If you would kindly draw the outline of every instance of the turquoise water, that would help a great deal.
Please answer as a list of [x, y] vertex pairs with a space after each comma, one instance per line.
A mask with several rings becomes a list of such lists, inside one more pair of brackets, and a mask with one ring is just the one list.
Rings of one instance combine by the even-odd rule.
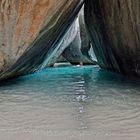
[[99, 67], [89, 66], [85, 67], [74, 67], [52, 68], [42, 71], [32, 75], [26, 76], [1, 84], [0, 89], [0, 139], [5, 140], [41, 140], [94, 140], [134, 140], [138, 140], [140, 136], [140, 90], [139, 83], [134, 81], [130, 81], [121, 76], [99, 69]]

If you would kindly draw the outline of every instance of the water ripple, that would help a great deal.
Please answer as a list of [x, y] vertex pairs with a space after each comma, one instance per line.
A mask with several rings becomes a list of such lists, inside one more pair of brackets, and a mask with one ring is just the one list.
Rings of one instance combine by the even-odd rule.
[[103, 140], [111, 138], [111, 140], [120, 139], [132, 139], [136, 137], [140, 137], [140, 87], [138, 82], [132, 82], [125, 78], [121, 76], [101, 70], [97, 67], [88, 66], [90, 67], [84, 67], [78, 68], [74, 67], [49, 69], [36, 74], [30, 76], [26, 76], [0, 86], [0, 135], [6, 133], [20, 133], [24, 135], [23, 132], [37, 133], [41, 134], [47, 133], [50, 137], [54, 135], [57, 136], [64, 135], [64, 134], [68, 137], [74, 135], [77, 139], [81, 136], [85, 136], [88, 140], [94, 138], [98, 140], [99, 138]]

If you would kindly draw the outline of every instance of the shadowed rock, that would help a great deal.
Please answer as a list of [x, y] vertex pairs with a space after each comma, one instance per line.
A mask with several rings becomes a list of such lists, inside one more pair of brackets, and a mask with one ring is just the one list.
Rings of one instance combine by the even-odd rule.
[[81, 42], [81, 51], [84, 56], [88, 59], [90, 63], [95, 64], [96, 64], [97, 60], [94, 54], [93, 48], [92, 47], [91, 42], [89, 38], [85, 24], [84, 13], [84, 7], [83, 7], [80, 12], [79, 17], [80, 32]]
[[[89, 41], [90, 43], [86, 30], [84, 20], [83, 8], [82, 8], [75, 23], [75, 26], [77, 30], [76, 29], [77, 33], [77, 34], [73, 41], [69, 44], [67, 42], [67, 46], [62, 55], [63, 55], [64, 58], [66, 58], [66, 60], [72, 64], [76, 65], [81, 63], [82, 64], [95, 64], [95, 59], [93, 60], [89, 53], [90, 53], [91, 45], [89, 45]], [[72, 35], [73, 37], [73, 34]]]
[[[81, 41], [80, 30], [79, 23], [79, 19], [78, 17], [75, 23], [75, 26], [77, 30], [76, 35], [72, 42], [68, 44], [68, 43], [66, 44], [67, 46], [62, 55], [66, 60], [72, 64], [76, 65], [81, 63], [84, 64], [92, 64], [92, 62], [82, 54], [81, 49]], [[73, 36], [74, 36], [74, 34], [70, 34]]]
[[50, 54], [49, 58], [48, 56], [49, 59], [47, 59], [43, 62], [42, 67], [49, 67], [54, 65], [57, 61], [63, 52], [68, 46], [70, 44], [71, 44], [76, 37], [77, 35], [78, 28], [76, 24], [77, 22], [77, 20], [75, 20], [70, 27], [61, 40], [57, 47], [57, 52], [54, 51], [54, 53], [53, 51], [54, 55]]
[[46, 67], [57, 53], [60, 54], [61, 49], [60, 49], [62, 41], [64, 37], [70, 28], [83, 3], [83, 0], [42, 0], [27, 1], [19, 0], [1, 0], [0, 3], [0, 57], [1, 59], [0, 64], [0, 68], [3, 72], [0, 75], [0, 79], [4, 79], [11, 78], [33, 72]]
[[99, 64], [102, 68], [107, 69], [127, 75], [132, 76], [140, 76], [140, 1], [138, 0], [86, 0], [85, 3], [85, 19], [87, 28], [91, 39], [95, 54], [96, 54], [98, 61]]

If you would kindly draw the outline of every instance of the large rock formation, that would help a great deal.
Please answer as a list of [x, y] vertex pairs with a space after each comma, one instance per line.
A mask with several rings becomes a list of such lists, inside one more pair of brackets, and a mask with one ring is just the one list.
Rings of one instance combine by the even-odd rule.
[[77, 34], [73, 41], [69, 44], [69, 43], [66, 44], [67, 46], [63, 53], [62, 52], [63, 58], [64, 58], [69, 62], [72, 64], [76, 65], [79, 64], [96, 64], [96, 60], [93, 56], [93, 53], [90, 53], [91, 48], [92, 50], [91, 44], [89, 40], [89, 37], [88, 37], [85, 25], [84, 18], [84, 8], [82, 8], [79, 13], [79, 14], [75, 23], [75, 27], [76, 27]]
[[79, 20], [80, 30], [81, 44], [81, 51], [83, 55], [87, 58], [88, 58], [88, 59], [92, 64], [96, 64], [97, 60], [94, 53], [91, 42], [89, 38], [85, 24], [84, 13], [84, 5], [79, 14]]
[[[80, 27], [79, 22], [80, 22], [79, 19], [80, 16], [78, 16], [77, 21], [76, 19], [75, 25], [77, 33], [74, 39], [70, 44], [68, 43], [66, 44], [67, 46], [63, 53], [62, 54], [65, 59], [72, 64], [76, 65], [79, 64], [94, 64], [94, 62], [87, 57], [88, 56], [83, 55], [81, 50], [83, 45], [82, 46], [82, 42], [84, 42], [82, 37], [81, 39], [81, 33], [82, 31]], [[87, 49], [88, 47], [89, 46], [85, 46]], [[74, 34], [70, 34], [73, 36], [74, 36]], [[86, 33], [85, 36], [86, 38]], [[88, 53], [88, 48], [87, 50]], [[69, 39], [68, 40], [69, 42]]]
[[[72, 42], [66, 44], [67, 46], [66, 48], [62, 54], [63, 57], [72, 64], [78, 64], [84, 60], [82, 59], [84, 59], [82, 54], [80, 50], [81, 46], [80, 30], [79, 26], [79, 22], [78, 17], [75, 23], [76, 31], [76, 35]], [[74, 35], [72, 34], [71, 34], [72, 36]]]
[[[47, 59], [43, 62], [42, 67], [46, 67], [53, 66], [57, 61], [66, 48], [74, 41], [77, 35], [78, 30], [77, 23], [77, 18], [72, 24], [68, 30], [64, 35], [60, 41], [57, 47], [57, 50], [52, 52], [54, 53], [52, 54], [53, 53], [49, 54], [49, 55]], [[77, 46], [76, 47], [77, 49]]]
[[87, 27], [93, 46], [96, 55], [99, 63], [101, 67], [107, 69], [127, 75], [132, 76], [140, 76], [140, 1], [138, 0], [86, 0], [85, 3], [85, 18]]
[[[140, 48], [140, 4], [139, 0], [68, 0], [29, 0], [31, 1], [23, 0], [0, 0], [0, 80], [11, 78], [33, 72], [54, 64], [62, 53], [65, 58], [72, 63], [83, 62], [89, 61], [93, 62], [92, 55], [90, 55], [93, 47], [95, 53], [99, 64], [102, 68], [132, 76], [140, 76], [140, 54], [139, 56]], [[81, 13], [79, 24], [77, 21], [78, 14], [84, 2], [85, 2], [85, 14]], [[83, 16], [85, 15], [86, 31]], [[88, 30], [89, 38], [86, 34]], [[78, 27], [80, 22], [80, 28]]]
[[63, 39], [70, 28], [70, 27], [83, 4], [83, 0], [33, 0], [29, 1], [23, 0], [1, 0], [0, 3], [0, 71], [1, 69], [0, 79], [10, 78], [25, 74], [30, 73], [45, 67], [50, 63], [53, 58], [57, 53], [60, 54], [61, 49], [60, 49]]

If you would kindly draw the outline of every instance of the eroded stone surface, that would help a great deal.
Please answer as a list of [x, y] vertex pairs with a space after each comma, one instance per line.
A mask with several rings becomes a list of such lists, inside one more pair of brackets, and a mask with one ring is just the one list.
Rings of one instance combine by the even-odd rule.
[[[89, 38], [86, 31], [84, 20], [84, 13], [83, 9], [84, 11], [83, 7], [80, 11], [80, 12], [75, 23], [76, 33], [77, 33], [75, 37], [71, 42], [66, 44], [67, 46], [62, 55], [63, 55], [64, 58], [66, 58], [66, 60], [72, 64], [76, 65], [79, 64], [95, 64], [95, 62], [92, 58], [94, 57], [90, 57], [89, 52], [91, 48], [91, 46], [89, 46]], [[70, 34], [73, 36], [74, 36], [74, 34]], [[68, 40], [71, 38], [70, 36]]]
[[[80, 32], [79, 19], [79, 15], [77, 19], [75, 22], [75, 33], [77, 34], [71, 34], [70, 33], [69, 38], [65, 39], [67, 40], [67, 43], [64, 45], [68, 45], [67, 46], [62, 55], [63, 55], [64, 58], [66, 58], [66, 60], [72, 64], [76, 65], [81, 63], [82, 64], [87, 64], [92, 63], [91, 61], [82, 54], [81, 49], [81, 39]], [[74, 36], [73, 40], [70, 42], [68, 42], [69, 39], [73, 37], [71, 36]]]
[[138, 0], [86, 0], [85, 3], [85, 18], [87, 27], [93, 46], [96, 55], [99, 63], [101, 67], [107, 69], [125, 74], [125, 75], [134, 76], [140, 76], [140, 1]]
[[42, 67], [42, 63], [47, 59], [51, 57], [56, 54], [59, 46], [60, 48], [60, 43], [62, 39], [70, 27], [75, 18], [79, 11], [83, 3], [83, 0], [33, 0], [29, 1], [25, 0], [1, 0], [0, 3], [0, 52], [5, 55], [1, 55], [2, 59], [0, 66], [1, 71], [4, 69], [3, 73], [1, 73], [0, 77], [1, 79], [10, 78], [21, 75], [36, 71]]
[[[79, 26], [77, 26], [78, 19], [76, 17], [76, 19], [72, 24], [61, 40], [57, 47], [56, 51], [52, 52], [54, 53], [54, 55], [52, 54], [48, 57], [42, 66], [46, 67], [53, 66], [55, 63], [63, 53], [63, 52], [68, 49], [66, 48], [70, 48], [68, 47], [73, 43], [76, 48], [78, 48], [78, 47], [80, 43], [81, 42], [74, 42], [75, 39], [77, 35], [77, 33], [79, 30]], [[72, 56], [72, 59], [76, 59], [75, 57], [70, 55], [71, 56], [66, 55], [65, 58], [68, 58], [69, 62], [71, 59]], [[67, 53], [71, 54], [73, 53], [73, 50], [72, 50]]]
[[84, 12], [84, 5], [83, 7], [80, 11], [79, 16], [80, 33], [81, 41], [81, 51], [83, 55], [87, 58], [90, 63], [95, 64], [96, 64], [97, 60], [94, 54], [94, 53], [90, 39], [88, 35], [87, 30], [85, 25]]

